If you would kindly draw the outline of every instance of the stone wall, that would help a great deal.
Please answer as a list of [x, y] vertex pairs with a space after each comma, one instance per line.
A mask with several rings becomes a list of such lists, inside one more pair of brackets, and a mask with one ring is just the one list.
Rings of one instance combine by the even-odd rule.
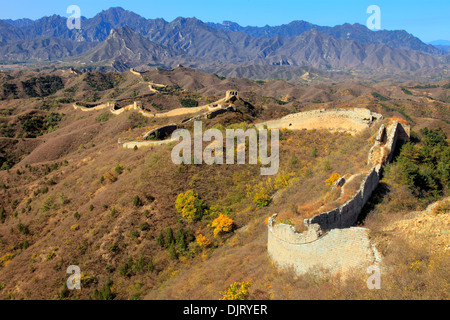
[[119, 115], [128, 110], [136, 110], [140, 112], [141, 113], [143, 112], [142, 105], [140, 101], [134, 101], [133, 104], [131, 104], [119, 109], [115, 109], [115, 106], [111, 107], [110, 112], [115, 115]]
[[292, 230], [288, 230], [282, 225], [277, 225], [273, 226], [269, 224], [268, 245], [268, 252], [271, 259], [275, 261], [280, 268], [287, 269], [291, 268], [298, 274], [302, 274], [315, 269], [327, 269], [331, 272], [342, 271], [346, 271], [350, 269], [355, 269], [377, 263], [380, 259], [378, 252], [371, 245], [368, 235], [369, 230], [364, 228], [353, 227], [342, 229], [334, 229], [330, 231], [325, 235], [307, 243], [301, 243], [289, 241], [293, 234]]
[[[330, 211], [322, 213], [303, 221], [307, 230], [299, 234], [294, 227], [289, 225], [276, 223], [276, 215], [269, 219], [268, 236], [268, 253], [272, 260], [281, 268], [292, 268], [299, 274], [307, 272], [313, 268], [325, 268], [331, 271], [344, 270], [348, 268], [360, 268], [380, 261], [380, 257], [377, 251], [370, 243], [368, 229], [351, 227], [356, 223], [363, 207], [367, 202], [378, 185], [381, 175], [382, 163], [372, 167], [361, 184], [360, 188], [352, 198], [340, 207]], [[388, 151], [387, 161], [391, 160], [398, 140], [409, 140], [409, 128], [396, 121], [386, 130], [384, 125], [381, 126], [374, 145], [385, 144]]]
[[95, 111], [109, 108], [113, 107], [113, 104], [109, 102], [107, 103], [98, 105], [94, 107], [88, 107], [80, 106], [76, 103], [73, 104], [73, 106], [75, 110], [79, 110], [84, 112], [91, 111]]
[[301, 130], [322, 129], [332, 131], [342, 131], [354, 134], [367, 128], [375, 121], [382, 118], [381, 114], [371, 112], [369, 109], [361, 108], [354, 108], [356, 109], [349, 110], [343, 109], [315, 110], [297, 113], [288, 115], [277, 120], [271, 120], [266, 122], [260, 123], [255, 126], [259, 129], [265, 127], [269, 129], [280, 129]]
[[364, 205], [366, 204], [372, 193], [377, 188], [379, 181], [379, 176], [380, 166], [371, 169], [364, 180], [363, 180], [357, 193], [348, 201], [339, 207], [333, 210], [319, 214], [309, 219], [305, 220], [305, 224], [308, 226], [312, 224], [318, 224], [322, 230], [326, 231], [327, 230], [337, 228], [345, 228], [355, 224]]
[[161, 137], [165, 137], [170, 135], [179, 127], [175, 124], [168, 124], [170, 125], [165, 125], [151, 130], [145, 133], [143, 137], [145, 139], [146, 139], [150, 136], [153, 135]]
[[118, 144], [120, 148], [121, 147], [125, 149], [134, 149], [135, 147], [139, 148], [144, 147], [158, 146], [171, 143], [172, 142], [177, 140], [168, 139], [167, 140], [155, 141], [138, 141], [124, 142], [120, 140], [119, 140]]

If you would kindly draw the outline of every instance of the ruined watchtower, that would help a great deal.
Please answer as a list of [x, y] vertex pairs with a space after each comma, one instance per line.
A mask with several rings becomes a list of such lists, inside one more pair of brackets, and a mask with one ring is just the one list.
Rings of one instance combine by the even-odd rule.
[[239, 92], [235, 90], [230, 90], [226, 91], [226, 100], [229, 101], [234, 101], [239, 100]]

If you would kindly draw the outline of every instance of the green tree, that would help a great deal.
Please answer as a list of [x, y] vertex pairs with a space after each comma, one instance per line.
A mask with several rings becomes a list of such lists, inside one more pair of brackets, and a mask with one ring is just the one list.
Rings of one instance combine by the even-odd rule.
[[157, 244], [162, 247], [164, 247], [165, 246], [164, 241], [164, 237], [162, 232], [161, 230], [157, 238]]
[[186, 250], [187, 248], [186, 242], [185, 239], [185, 233], [182, 227], [179, 227], [176, 234], [175, 239], [175, 241], [178, 247], [182, 250]]
[[133, 200], [133, 204], [135, 207], [139, 207], [143, 205], [142, 201], [138, 195], [136, 195]]
[[130, 256], [128, 260], [120, 267], [119, 272], [119, 274], [123, 277], [132, 275], [131, 274], [131, 272], [133, 268], [134, 262], [132, 257]]
[[133, 267], [133, 270], [138, 273], [142, 271], [145, 265], [145, 261], [143, 256], [142, 253], [139, 257], [138, 261], [136, 263]]
[[171, 260], [175, 260], [179, 258], [178, 257], [174, 244], [172, 243], [169, 248], [169, 255]]
[[2, 206], [0, 209], [0, 220], [2, 224], [4, 223], [6, 219], [6, 215], [4, 207]]
[[165, 247], [168, 248], [174, 243], [174, 239], [173, 232], [172, 228], [168, 227], [166, 230], [166, 234], [164, 240]]
[[103, 287], [99, 290], [95, 289], [95, 290], [92, 297], [93, 300], [112, 300], [115, 298], [115, 294], [112, 292], [111, 288], [113, 284], [113, 281], [108, 277], [107, 281], [106, 282]]
[[148, 268], [148, 272], [152, 273], [154, 270], [154, 266], [153, 261], [151, 258], [148, 263], [147, 270]]

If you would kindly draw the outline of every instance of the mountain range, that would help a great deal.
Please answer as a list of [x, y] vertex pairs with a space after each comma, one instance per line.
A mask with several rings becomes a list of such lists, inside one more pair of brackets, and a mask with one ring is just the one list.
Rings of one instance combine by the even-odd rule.
[[387, 72], [413, 72], [419, 70], [434, 70], [445, 67], [449, 60], [446, 50], [423, 42], [405, 31], [372, 31], [360, 24], [345, 24], [332, 27], [323, 27], [303, 21], [294, 21], [288, 24], [274, 27], [243, 27], [236, 23], [228, 21], [221, 24], [203, 22], [195, 18], [178, 18], [170, 22], [160, 19], [146, 19], [133, 12], [118, 8], [110, 8], [89, 19], [82, 17], [82, 30], [71, 30], [66, 26], [67, 18], [56, 15], [39, 19], [0, 20], [0, 61], [7, 63], [16, 62], [40, 62], [60, 60], [91, 66], [106, 66], [120, 70], [145, 65], [154, 65], [170, 68], [179, 64], [183, 64], [200, 69], [214, 71], [226, 69], [265, 67], [273, 66], [299, 68], [311, 67], [320, 70], [373, 70]]

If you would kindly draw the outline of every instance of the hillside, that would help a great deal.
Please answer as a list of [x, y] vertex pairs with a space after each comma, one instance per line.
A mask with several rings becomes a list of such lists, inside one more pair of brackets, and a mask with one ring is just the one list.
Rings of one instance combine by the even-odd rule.
[[[133, 70], [122, 72], [83, 72], [69, 68], [29, 69], [0, 73], [0, 168], [0, 298], [5, 299], [216, 299], [235, 281], [252, 281], [248, 299], [336, 299], [418, 298], [449, 299], [449, 289], [440, 285], [448, 280], [448, 241], [445, 230], [448, 223], [448, 194], [450, 116], [448, 80], [429, 84], [417, 82], [364, 84], [357, 82], [294, 84], [279, 80], [264, 81], [225, 78], [180, 66], [171, 70], [155, 69], [140, 73]], [[357, 175], [368, 170], [367, 156], [380, 125], [393, 120], [411, 125], [412, 141], [398, 151], [395, 161], [387, 166], [381, 185], [367, 207], [366, 217], [359, 222], [369, 228], [386, 262], [386, 290], [381, 292], [364, 291], [366, 274], [328, 274], [322, 279], [310, 274], [300, 276], [278, 270], [267, 256], [267, 218], [275, 213], [296, 224], [308, 206], [315, 203], [333, 206], [336, 199], [328, 182], [334, 173], [353, 178], [355, 184], [359, 183]], [[324, 130], [280, 130], [280, 169], [275, 176], [260, 176], [261, 165], [175, 165], [170, 159], [175, 142], [125, 150], [118, 140], [141, 141], [150, 130], [174, 123], [193, 132], [193, 123], [185, 120], [205, 112], [179, 113], [176, 117], [156, 116], [167, 112], [213, 104], [218, 101], [234, 107], [233, 111], [202, 119], [204, 129], [249, 129], [263, 122], [306, 111], [364, 108], [383, 115], [384, 119], [368, 121], [355, 132]], [[82, 272], [82, 291], [69, 291], [65, 286], [68, 265], [79, 265]], [[227, 90], [239, 91], [239, 99], [223, 101]], [[436, 208], [420, 213], [437, 200], [444, 201]], [[123, 109], [136, 101], [141, 102], [141, 109]], [[406, 287], [395, 284], [417, 281]], [[107, 102], [115, 103], [115, 109], [108, 108]], [[111, 111], [123, 110], [117, 115]]]

